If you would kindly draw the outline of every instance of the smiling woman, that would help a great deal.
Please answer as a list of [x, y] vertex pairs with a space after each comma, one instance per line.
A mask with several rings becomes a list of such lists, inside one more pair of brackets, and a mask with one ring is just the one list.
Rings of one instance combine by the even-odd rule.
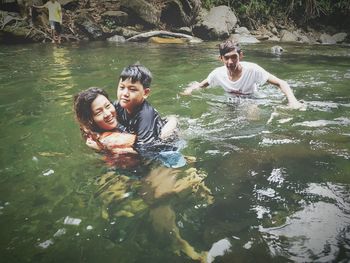
[[89, 147], [99, 151], [104, 150], [110, 151], [112, 153], [137, 153], [132, 147], [135, 141], [136, 137], [135, 135], [119, 132], [117, 125], [116, 112], [115, 108], [109, 100], [107, 94], [103, 89], [92, 87], [77, 94], [74, 99], [74, 106], [76, 118], [78, 120], [83, 136], [86, 140], [86, 143]]
[[101, 128], [103, 130], [112, 130], [116, 128], [117, 124], [116, 115], [116, 111], [114, 107], [111, 103], [106, 97], [102, 95], [98, 95], [92, 103], [91, 105], [91, 109], [93, 116], [93, 120], [97, 126]]

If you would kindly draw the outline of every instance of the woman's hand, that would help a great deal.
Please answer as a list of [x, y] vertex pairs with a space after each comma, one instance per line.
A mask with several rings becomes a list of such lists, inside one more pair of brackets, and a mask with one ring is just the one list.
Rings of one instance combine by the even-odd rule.
[[86, 145], [91, 148], [97, 151], [101, 151], [102, 149], [97, 143], [96, 141], [89, 137], [88, 137], [86, 141]]

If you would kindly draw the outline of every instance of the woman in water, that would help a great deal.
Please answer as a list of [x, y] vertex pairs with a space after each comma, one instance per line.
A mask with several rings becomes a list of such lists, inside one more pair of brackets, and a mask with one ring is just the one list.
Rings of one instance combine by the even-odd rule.
[[[99, 181], [100, 187], [98, 194], [102, 196], [107, 206], [114, 201], [126, 202], [128, 188], [140, 189], [142, 198], [135, 197], [126, 204], [127, 210], [121, 209], [114, 214], [116, 216], [124, 216], [129, 217], [142, 210], [148, 207], [152, 207], [149, 213], [156, 231], [164, 234], [165, 233], [173, 232], [172, 238], [175, 246], [192, 259], [197, 260], [204, 261], [206, 257], [206, 252], [198, 253], [195, 250], [189, 243], [180, 236], [179, 230], [175, 222], [175, 213], [170, 205], [162, 204], [149, 206], [148, 201], [154, 202], [155, 200], [171, 194], [182, 192], [187, 190], [199, 192], [200, 196], [206, 200], [209, 204], [212, 203], [211, 191], [205, 186], [203, 181], [207, 174], [200, 173], [194, 168], [187, 169], [182, 178], [179, 178], [179, 170], [169, 168], [160, 166], [151, 170], [149, 174], [141, 181], [134, 181], [127, 177], [121, 175], [117, 177], [113, 173], [108, 173], [102, 176]], [[101, 151], [110, 156], [114, 156], [114, 164], [122, 168], [129, 168], [135, 166], [134, 160], [138, 160], [138, 154], [133, 147], [137, 135], [125, 133], [122, 133], [117, 120], [116, 111], [113, 105], [109, 100], [106, 92], [100, 88], [92, 87], [77, 94], [74, 98], [74, 105], [75, 115], [87, 145], [97, 151]], [[170, 119], [162, 129], [161, 138], [165, 138], [175, 130], [177, 119]], [[107, 213], [103, 210], [105, 218]]]

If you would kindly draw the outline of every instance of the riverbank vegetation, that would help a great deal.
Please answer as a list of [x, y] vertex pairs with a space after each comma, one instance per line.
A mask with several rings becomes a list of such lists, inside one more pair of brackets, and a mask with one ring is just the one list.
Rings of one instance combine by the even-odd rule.
[[[256, 42], [262, 40], [289, 42], [299, 42], [311, 44], [320, 43], [324, 44], [349, 43], [350, 7], [350, 1], [346, 0], [220, 0], [108, 0], [101, 1], [95, 0], [59, 0], [63, 9], [62, 37], [64, 42], [87, 40], [97, 40], [114, 39], [111, 41], [133, 41], [136, 36], [151, 32], [152, 36], [161, 30], [161, 36], [181, 33], [207, 40], [217, 40], [227, 38], [232, 34], [240, 34], [240, 40]], [[34, 2], [38, 5], [44, 4], [47, 0], [31, 0], [25, 1], [7, 0], [0, 3], [0, 42], [10, 43], [27, 41], [32, 42], [42, 42], [51, 41], [47, 10], [39, 10], [32, 7]], [[143, 37], [143, 42], [149, 39]], [[250, 40], [253, 34], [254, 39]], [[169, 37], [177, 37], [173, 35]]]
[[283, 1], [279, 0], [228, 0], [202, 0], [203, 7], [208, 9], [214, 6], [222, 5], [226, 5], [234, 9], [238, 17], [242, 19], [246, 19], [252, 26], [268, 22], [269, 20], [290, 19], [300, 26], [320, 24], [340, 27], [340, 29], [345, 29], [349, 27], [350, 21], [350, 1], [346, 0], [287, 0]]

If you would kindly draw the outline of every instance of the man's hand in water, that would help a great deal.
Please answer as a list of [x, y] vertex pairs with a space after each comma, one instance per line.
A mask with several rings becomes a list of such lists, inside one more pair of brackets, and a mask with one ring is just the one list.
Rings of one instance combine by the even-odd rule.
[[184, 91], [179, 94], [181, 95], [191, 95], [192, 93], [192, 91], [207, 87], [209, 85], [207, 80], [206, 79], [200, 83], [196, 81], [192, 82], [186, 87]]
[[192, 82], [189, 84], [188, 85], [183, 92], [180, 93], [180, 95], [188, 96], [191, 95], [193, 90], [201, 88], [199, 86], [199, 84], [196, 80], [195, 82]]
[[179, 93], [179, 94], [184, 96], [188, 96], [192, 95], [192, 90], [191, 90], [187, 88], [184, 90], [184, 91]]
[[288, 106], [289, 108], [302, 111], [305, 111], [307, 107], [306, 104], [300, 102], [296, 100], [294, 101], [289, 103]]

